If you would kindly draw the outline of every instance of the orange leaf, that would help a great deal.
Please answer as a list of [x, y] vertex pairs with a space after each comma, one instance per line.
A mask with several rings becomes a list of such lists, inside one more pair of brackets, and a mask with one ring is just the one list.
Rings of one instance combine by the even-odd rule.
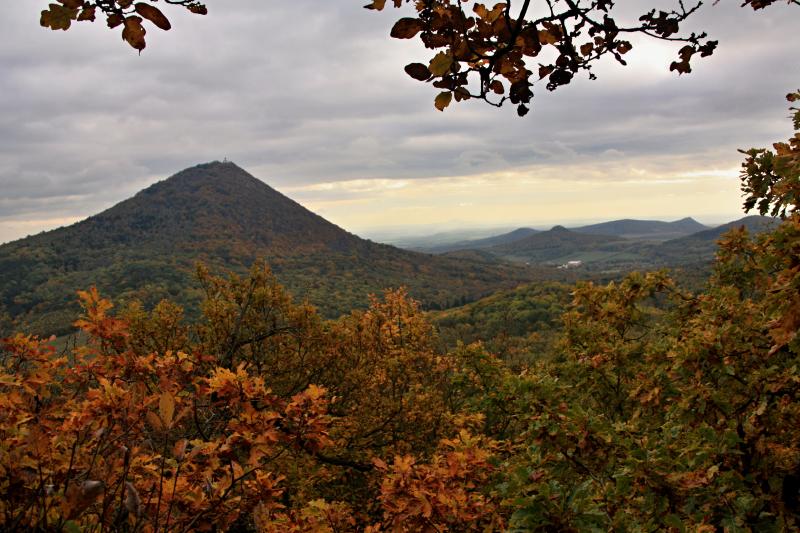
[[173, 419], [175, 405], [174, 400], [171, 394], [165, 391], [161, 395], [159, 399], [159, 416], [166, 427], [170, 427]]

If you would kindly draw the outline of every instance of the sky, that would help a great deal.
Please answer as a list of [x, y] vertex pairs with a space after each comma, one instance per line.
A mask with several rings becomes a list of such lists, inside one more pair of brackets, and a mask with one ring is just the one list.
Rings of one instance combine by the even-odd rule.
[[[151, 184], [198, 163], [228, 158], [289, 197], [350, 231], [375, 238], [396, 233], [421, 234], [467, 227], [545, 226], [626, 218], [678, 219], [689, 215], [710, 224], [742, 217], [738, 170], [742, 158], [737, 149], [768, 145], [792, 134], [784, 95], [799, 86], [800, 8], [779, 4], [756, 14], [732, 0], [702, 7], [690, 27], [707, 30], [721, 44], [713, 57], [693, 62], [694, 73], [678, 77], [667, 69], [677, 50], [667, 43], [635, 42], [626, 68], [609, 61], [597, 67], [598, 81], [581, 78], [551, 94], [537, 86], [531, 113], [518, 119], [513, 108], [494, 109], [475, 101], [452, 106], [442, 114], [432, 107], [436, 89], [407, 77], [402, 66], [431, 57], [418, 43], [388, 38], [390, 27], [405, 12], [363, 10], [364, 0], [265, 2], [261, 0], [208, 0], [209, 15], [204, 17], [164, 8], [174, 26], [168, 33], [149, 27], [147, 48], [139, 55], [101, 22], [77, 24], [67, 32], [39, 28], [39, 13], [48, 0], [15, 0], [0, 6], [0, 243], [77, 221], [111, 206]], [[641, 9], [642, 0], [626, 0], [622, 8]]]

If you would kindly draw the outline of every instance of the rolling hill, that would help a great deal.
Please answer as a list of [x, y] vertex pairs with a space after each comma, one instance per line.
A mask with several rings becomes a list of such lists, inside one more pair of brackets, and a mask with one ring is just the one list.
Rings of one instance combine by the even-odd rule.
[[606, 235], [595, 235], [575, 232], [567, 229], [562, 226], [555, 226], [551, 230], [537, 233], [515, 241], [491, 247], [489, 251], [501, 257], [519, 261], [525, 261], [533, 263], [550, 263], [561, 262], [574, 259], [581, 259], [583, 255], [590, 254], [611, 244], [623, 242], [623, 238]]
[[541, 232], [532, 228], [522, 227], [509, 232], [484, 238], [459, 241], [452, 243], [444, 244], [427, 248], [426, 251], [433, 253], [442, 253], [460, 250], [481, 250], [508, 243], [514, 242], [529, 236]]
[[655, 220], [646, 220], [626, 219], [610, 221], [571, 229], [579, 233], [599, 235], [608, 235], [632, 239], [666, 240], [676, 238], [709, 229], [692, 218], [688, 217], [672, 222], [667, 222]]
[[427, 307], [439, 308], [467, 301], [532, 278], [534, 270], [505, 264], [490, 257], [450, 258], [412, 252], [364, 240], [323, 219], [231, 163], [214, 162], [189, 168], [148, 188], [105, 211], [73, 225], [43, 233], [0, 246], [0, 313], [14, 317], [14, 327], [44, 334], [68, 332], [77, 312], [74, 291], [96, 285], [101, 292], [118, 300], [139, 299], [150, 305], [167, 296], [184, 304], [191, 315], [197, 312], [199, 293], [192, 277], [196, 261], [204, 261], [213, 269], [228, 269], [243, 272], [257, 259], [266, 259], [280, 280], [298, 299], [307, 299], [330, 317], [367, 304], [368, 294], [404, 284]]
[[709, 229], [686, 236], [661, 243], [646, 252], [657, 264], [667, 265], [709, 262], [717, 249], [717, 242], [723, 234], [735, 228], [744, 227], [752, 234], [760, 233], [768, 230], [778, 223], [776, 218], [752, 215]]

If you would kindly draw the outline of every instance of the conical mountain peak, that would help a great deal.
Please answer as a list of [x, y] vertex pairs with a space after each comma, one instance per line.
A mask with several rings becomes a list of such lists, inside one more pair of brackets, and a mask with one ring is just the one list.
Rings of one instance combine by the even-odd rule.
[[210, 243], [218, 242], [245, 250], [267, 246], [271, 249], [299, 253], [308, 249], [343, 249], [356, 244], [356, 238], [342, 229], [318, 216], [253, 176], [233, 163], [216, 161], [188, 168], [141, 191], [133, 197], [82, 223], [87, 229], [93, 228], [92, 233], [112, 233], [116, 236], [124, 235], [137, 242], [161, 243], [170, 249], [192, 246], [197, 242]]

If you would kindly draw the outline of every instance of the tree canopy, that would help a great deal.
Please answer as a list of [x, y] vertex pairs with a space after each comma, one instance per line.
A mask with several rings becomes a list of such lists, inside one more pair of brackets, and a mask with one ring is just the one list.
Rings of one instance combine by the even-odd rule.
[[[389, 4], [397, 9], [411, 3], [414, 14], [397, 19], [390, 36], [399, 39], [418, 39], [434, 53], [428, 63], [413, 62], [405, 65], [405, 72], [414, 79], [432, 84], [439, 91], [433, 103], [441, 112], [453, 102], [476, 99], [498, 107], [507, 102], [515, 106], [520, 117], [528, 113], [536, 84], [543, 84], [550, 92], [569, 84], [579, 73], [595, 79], [592, 69], [603, 57], [611, 57], [621, 65], [626, 65], [625, 55], [633, 49], [632, 37], [637, 36], [676, 43], [677, 56], [668, 69], [682, 75], [691, 72], [693, 58], [713, 55], [718, 43], [705, 33], [685, 32], [683, 24], [703, 6], [703, 1], [687, 3], [677, 0], [669, 11], [653, 7], [654, 2], [645, 2], [639, 17], [629, 20], [614, 0], [508, 0], [491, 6], [471, 0], [389, 0]], [[121, 27], [122, 39], [139, 52], [147, 46], [145, 21], [162, 30], [169, 30], [172, 24], [157, 6], [158, 0], [59, 0], [41, 12], [41, 25], [56, 30], [68, 30], [73, 21], [94, 21], [102, 15], [110, 29]], [[165, 0], [166, 4], [183, 8], [197, 14], [207, 14], [206, 4], [195, 0]], [[782, 0], [745, 0], [741, 5], [758, 11]], [[388, 0], [372, 0], [365, 8], [378, 11], [385, 10]], [[800, 0], [784, 0], [790, 4], [800, 5]]]

